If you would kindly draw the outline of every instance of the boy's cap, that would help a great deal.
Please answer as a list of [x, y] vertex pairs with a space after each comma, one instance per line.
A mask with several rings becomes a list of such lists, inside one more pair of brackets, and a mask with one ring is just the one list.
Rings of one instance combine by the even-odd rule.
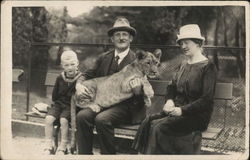
[[69, 51], [71, 50], [67, 51], [64, 51], [61, 56], [61, 62], [65, 61], [72, 60], [78, 61], [77, 54], [73, 51]]

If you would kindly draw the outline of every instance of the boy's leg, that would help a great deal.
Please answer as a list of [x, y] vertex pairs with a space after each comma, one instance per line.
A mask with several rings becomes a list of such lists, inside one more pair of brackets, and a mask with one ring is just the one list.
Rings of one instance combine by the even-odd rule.
[[45, 119], [45, 136], [47, 143], [47, 145], [45, 149], [46, 150], [51, 152], [51, 154], [53, 154], [52, 151], [53, 153], [55, 148], [54, 139], [54, 134], [53, 136], [54, 128], [54, 124], [55, 120], [59, 118], [61, 110], [57, 105], [52, 105], [52, 107], [48, 109], [48, 113]]
[[66, 154], [66, 152], [68, 141], [69, 124], [70, 118], [70, 106], [66, 106], [65, 104], [64, 108], [65, 107], [62, 111], [60, 115], [60, 120], [61, 136], [61, 142], [59, 147], [57, 151], [59, 151], [62, 153], [57, 152], [57, 154]]
[[46, 147], [49, 149], [53, 148], [54, 147], [54, 143], [53, 138], [54, 140], [53, 133], [53, 124], [56, 119], [55, 117], [51, 115], [47, 115], [45, 119], [45, 137], [47, 145]]
[[61, 130], [61, 142], [59, 148], [59, 149], [64, 151], [65, 149], [66, 151], [68, 140], [68, 134], [69, 126], [68, 128], [69, 123], [67, 119], [62, 117], [60, 118]]

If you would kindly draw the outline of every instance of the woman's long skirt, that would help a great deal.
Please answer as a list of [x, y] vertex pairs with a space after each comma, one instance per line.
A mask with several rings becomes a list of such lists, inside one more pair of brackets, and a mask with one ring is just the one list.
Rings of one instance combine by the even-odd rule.
[[152, 120], [150, 126], [148, 138], [148, 142], [146, 144], [146, 153], [144, 154], [173, 154], [177, 155], [184, 154], [194, 154], [193, 139], [193, 135], [192, 133], [195, 129], [195, 122], [193, 118], [187, 117], [179, 116], [181, 117], [172, 117], [168, 116], [163, 118]]

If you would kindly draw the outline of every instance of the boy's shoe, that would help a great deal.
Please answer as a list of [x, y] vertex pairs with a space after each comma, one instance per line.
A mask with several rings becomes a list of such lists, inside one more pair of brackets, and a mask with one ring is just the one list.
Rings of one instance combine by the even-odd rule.
[[54, 147], [50, 147], [52, 148], [45, 148], [44, 151], [44, 155], [54, 155], [55, 154], [55, 150]]
[[60, 148], [56, 151], [56, 155], [64, 155], [68, 154], [68, 152], [67, 148], [65, 149], [60, 149]]
[[73, 154], [71, 155], [76, 154], [77, 148], [76, 150], [76, 146], [72, 147], [68, 150], [70, 150], [70, 154]]

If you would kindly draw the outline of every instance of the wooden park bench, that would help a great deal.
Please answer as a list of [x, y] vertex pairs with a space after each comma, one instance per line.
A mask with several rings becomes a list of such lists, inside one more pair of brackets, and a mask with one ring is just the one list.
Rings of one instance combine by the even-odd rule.
[[19, 82], [21, 77], [24, 73], [23, 69], [13, 69], [12, 72], [12, 82]]
[[[215, 101], [221, 101], [223, 105], [221, 106], [220, 104], [220, 107], [224, 107], [224, 121], [222, 127], [218, 128], [214, 128], [210, 127], [204, 132], [202, 132], [202, 138], [205, 139], [216, 140], [219, 135], [224, 128], [225, 126], [225, 120], [226, 114], [227, 102], [232, 99], [233, 85], [232, 83], [217, 83], [216, 86], [216, 90], [214, 98]], [[169, 81], [155, 80], [151, 80], [150, 82], [152, 86], [155, 93], [155, 94], [152, 100], [152, 106], [148, 109], [140, 112], [138, 115], [141, 120], [145, 115], [160, 112], [164, 106], [165, 100], [164, 96], [165, 96], [167, 86], [170, 82]], [[115, 134], [115, 137], [129, 139], [133, 140], [135, 136], [140, 124], [136, 123], [138, 124], [116, 126], [114, 130]], [[47, 73], [46, 81], [45, 83], [47, 91], [47, 95], [50, 95], [52, 92], [53, 86], [58, 75], [58, 73]], [[45, 118], [40, 116], [33, 112], [29, 112], [25, 114], [27, 116], [41, 118]], [[94, 133], [96, 134], [96, 132], [94, 129]], [[201, 147], [200, 145], [198, 151]], [[59, 129], [57, 129], [58, 133]]]

